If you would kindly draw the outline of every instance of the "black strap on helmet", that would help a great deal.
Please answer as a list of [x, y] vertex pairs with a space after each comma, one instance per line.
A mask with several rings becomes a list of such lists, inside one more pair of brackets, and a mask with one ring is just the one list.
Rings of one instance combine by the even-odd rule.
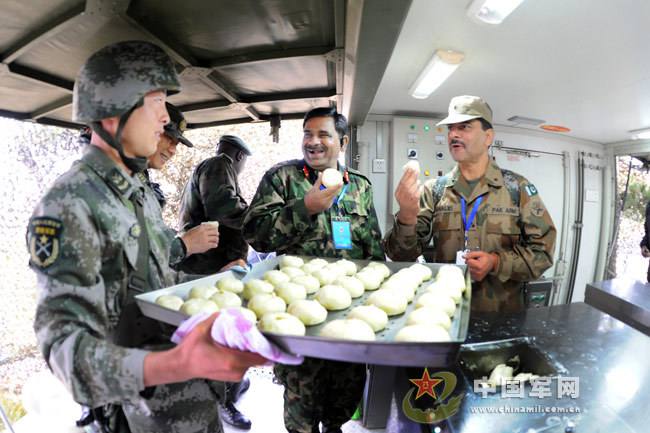
[[134, 110], [142, 106], [145, 100], [141, 99], [130, 110], [120, 116], [120, 120], [118, 126], [115, 137], [103, 128], [100, 121], [95, 121], [91, 123], [91, 127], [104, 141], [117, 150], [124, 164], [135, 174], [143, 171], [147, 169], [147, 157], [138, 157], [132, 158], [125, 155], [123, 151], [123, 147], [121, 143], [121, 137], [123, 129]]

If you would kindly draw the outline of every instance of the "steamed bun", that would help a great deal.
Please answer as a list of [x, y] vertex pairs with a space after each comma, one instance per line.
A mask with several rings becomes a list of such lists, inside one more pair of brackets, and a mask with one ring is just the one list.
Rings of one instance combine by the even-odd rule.
[[305, 273], [301, 268], [295, 267], [285, 267], [281, 269], [282, 272], [286, 274], [291, 278], [302, 275], [305, 275]]
[[306, 331], [305, 326], [298, 318], [284, 312], [271, 312], [263, 315], [258, 325], [259, 329], [266, 332], [288, 335], [293, 335], [304, 336]]
[[281, 269], [288, 267], [300, 268], [304, 264], [304, 260], [301, 258], [296, 256], [286, 255], [285, 256], [281, 256], [279, 259], [279, 265]]
[[191, 299], [199, 298], [202, 299], [209, 299], [212, 295], [218, 291], [217, 287], [211, 286], [196, 286], [191, 288], [188, 298]]
[[191, 298], [184, 302], [180, 309], [180, 311], [190, 316], [200, 313], [204, 312], [209, 313], [213, 313], [219, 311], [218, 305], [214, 302], [210, 300], [201, 298]]
[[431, 268], [430, 268], [425, 265], [420, 263], [417, 263], [413, 265], [408, 268], [412, 270], [419, 274], [421, 281], [426, 281], [431, 279], [433, 274]]
[[179, 310], [183, 303], [183, 299], [178, 296], [172, 295], [162, 295], [155, 299], [155, 303], [165, 308], [173, 310]]
[[368, 269], [364, 269], [355, 275], [355, 277], [362, 282], [366, 291], [372, 291], [378, 289], [383, 279], [381, 271], [372, 270]]
[[460, 303], [462, 296], [462, 290], [456, 285], [447, 285], [444, 281], [437, 281], [429, 285], [426, 290], [439, 296], [444, 296], [452, 298], [456, 304]]
[[301, 320], [305, 325], [310, 326], [322, 323], [326, 320], [328, 314], [326, 309], [318, 302], [314, 300], [309, 300], [304, 299], [300, 300], [296, 300], [289, 305], [287, 312]]
[[328, 263], [325, 259], [319, 258], [315, 258], [311, 260], [307, 263], [313, 266], [318, 268], [322, 268], [328, 264]]
[[254, 295], [263, 293], [270, 294], [274, 292], [274, 286], [270, 283], [266, 281], [257, 279], [251, 279], [245, 283], [245, 285], [243, 293], [243, 297], [248, 300], [252, 298]]
[[399, 330], [395, 337], [395, 341], [404, 342], [446, 342], [450, 341], [449, 333], [443, 328], [439, 326], [417, 325], [408, 325]]
[[264, 280], [270, 282], [275, 288], [281, 283], [290, 281], [289, 275], [278, 270], [271, 270], [266, 272], [265, 272], [263, 276]]
[[405, 311], [408, 303], [406, 297], [394, 290], [380, 289], [369, 296], [366, 302], [367, 305], [373, 305], [383, 310], [390, 316], [401, 314]]
[[346, 289], [340, 286], [332, 285], [327, 285], [320, 288], [320, 290], [315, 294], [315, 299], [328, 310], [332, 311], [337, 310], [341, 310], [347, 308], [351, 305], [351, 295]]
[[389, 277], [391, 274], [391, 272], [388, 266], [384, 263], [379, 262], [375, 262], [373, 261], [368, 264], [364, 270], [369, 269], [367, 270], [373, 269], [379, 271], [384, 279]]
[[466, 287], [466, 282], [465, 277], [462, 270], [458, 266], [451, 264], [447, 264], [440, 267], [436, 276], [436, 281], [447, 286], [458, 288], [462, 291], [464, 291]]
[[418, 160], [416, 159], [410, 159], [403, 167], [404, 172], [408, 171], [412, 171], [418, 174], [419, 176], [420, 172], [420, 165]]
[[216, 303], [219, 307], [221, 309], [232, 307], [240, 307], [242, 304], [241, 298], [236, 294], [232, 292], [228, 291], [219, 291], [211, 296], [210, 300]]
[[258, 294], [253, 296], [248, 303], [248, 308], [254, 312], [258, 318], [261, 318], [264, 314], [274, 312], [285, 312], [286, 308], [286, 302], [281, 298], [271, 294]]
[[350, 294], [351, 298], [357, 298], [363, 295], [364, 291], [365, 291], [363, 283], [355, 277], [347, 276], [340, 276], [335, 282], [336, 284], [341, 286], [345, 288]]
[[345, 273], [346, 276], [351, 276], [357, 273], [357, 265], [353, 262], [349, 260], [345, 259], [341, 259], [336, 262], [336, 265], [343, 269]]
[[337, 169], [331, 168], [327, 168], [322, 172], [322, 176], [321, 181], [326, 188], [337, 187], [343, 184], [343, 178], [341, 174]]
[[334, 320], [324, 325], [319, 336], [332, 338], [365, 341], [371, 341], [375, 340], [375, 334], [371, 326], [362, 320], [352, 318], [354, 319], [342, 319]]
[[407, 319], [407, 325], [423, 325], [430, 326], [435, 325], [440, 326], [447, 330], [449, 330], [451, 326], [451, 320], [447, 314], [441, 309], [433, 307], [420, 307], [410, 313]]
[[426, 292], [417, 299], [416, 304], [417, 307], [431, 307], [440, 309], [446, 313], [449, 317], [453, 317], [455, 313], [456, 309], [456, 305], [454, 301], [450, 297], [443, 295], [442, 296], [431, 292]]
[[388, 323], [388, 316], [385, 311], [373, 305], [364, 305], [355, 307], [351, 310], [347, 317], [349, 319], [358, 319], [362, 320], [370, 325], [374, 332], [380, 331], [386, 327]]
[[244, 283], [240, 280], [234, 277], [230, 276], [231, 277], [225, 277], [217, 281], [216, 285], [218, 289], [222, 291], [226, 291], [236, 293], [241, 293], [244, 289]]
[[293, 277], [291, 281], [297, 284], [299, 284], [305, 287], [307, 294], [311, 294], [315, 293], [319, 290], [320, 286], [319, 280], [310, 275], [298, 275], [300, 276]]
[[317, 270], [312, 273], [313, 277], [317, 278], [321, 286], [327, 285], [333, 283], [335, 279], [339, 276], [330, 269], [324, 267]]
[[277, 295], [283, 299], [287, 304], [289, 304], [294, 301], [306, 298], [307, 294], [305, 287], [301, 285], [289, 281], [279, 284], [276, 290]]

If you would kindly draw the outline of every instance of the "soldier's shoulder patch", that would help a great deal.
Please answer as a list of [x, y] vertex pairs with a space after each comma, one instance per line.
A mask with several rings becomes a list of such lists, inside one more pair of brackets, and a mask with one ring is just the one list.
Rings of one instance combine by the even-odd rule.
[[537, 217], [542, 217], [546, 211], [546, 210], [542, 204], [541, 201], [536, 199], [532, 203], [531, 201], [530, 210], [531, 214]]
[[532, 197], [538, 194], [538, 191], [536, 187], [532, 184], [529, 184], [524, 187], [524, 188], [528, 195]]
[[109, 173], [108, 178], [110, 183], [123, 195], [129, 188], [130, 184], [126, 177], [116, 168]]
[[60, 255], [60, 240], [63, 229], [63, 225], [61, 221], [51, 217], [44, 216], [40, 217], [32, 217], [29, 222], [27, 240], [32, 264], [40, 268], [47, 268], [56, 262]]

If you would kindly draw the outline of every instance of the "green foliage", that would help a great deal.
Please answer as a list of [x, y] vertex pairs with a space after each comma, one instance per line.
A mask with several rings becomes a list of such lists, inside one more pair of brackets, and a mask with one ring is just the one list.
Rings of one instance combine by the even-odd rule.
[[[0, 404], [4, 410], [12, 424], [27, 414], [20, 401], [17, 400], [11, 396], [6, 394], [4, 390], [0, 390]], [[0, 431], [4, 431], [4, 424], [0, 422]]]
[[623, 213], [625, 217], [643, 221], [645, 217], [645, 208], [647, 203], [650, 199], [650, 187], [644, 181], [631, 180], [629, 185], [628, 192]]

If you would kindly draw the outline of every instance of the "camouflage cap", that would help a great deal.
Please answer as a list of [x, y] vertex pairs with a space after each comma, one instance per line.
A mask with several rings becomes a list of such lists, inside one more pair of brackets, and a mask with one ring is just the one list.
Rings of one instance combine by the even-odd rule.
[[165, 90], [170, 94], [179, 92], [180, 84], [173, 62], [161, 48], [149, 42], [139, 41], [125, 41], [106, 46], [89, 57], [81, 68], [74, 85], [73, 96], [73, 119], [78, 122], [88, 123], [115, 116], [120, 116], [135, 107], [147, 93], [157, 90]]
[[244, 152], [247, 156], [253, 155], [251, 151], [244, 141], [238, 137], [233, 135], [223, 135], [220, 139], [219, 143], [225, 143], [235, 147]]
[[187, 128], [187, 123], [180, 109], [168, 102], [167, 101], [166, 106], [170, 119], [170, 120], [164, 127], [165, 134], [166, 134], [171, 138], [180, 142], [189, 147], [194, 147], [190, 140], [183, 136], [183, 134]]
[[492, 111], [490, 107], [482, 98], [475, 96], [464, 95], [453, 97], [449, 105], [448, 116], [444, 119], [436, 124], [439, 125], [445, 125], [463, 122], [475, 119], [481, 118], [492, 124]]

